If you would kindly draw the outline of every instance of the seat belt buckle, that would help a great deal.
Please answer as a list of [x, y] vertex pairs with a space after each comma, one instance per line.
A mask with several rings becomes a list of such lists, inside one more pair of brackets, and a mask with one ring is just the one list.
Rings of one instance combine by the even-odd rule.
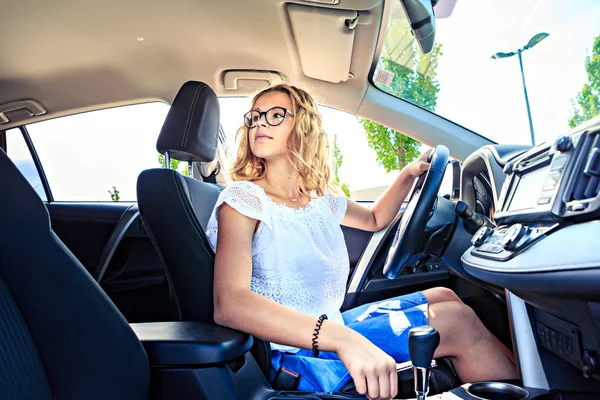
[[279, 390], [296, 390], [298, 386], [300, 378], [299, 374], [287, 369], [283, 367], [280, 367], [275, 376], [273, 384], [273, 388]]

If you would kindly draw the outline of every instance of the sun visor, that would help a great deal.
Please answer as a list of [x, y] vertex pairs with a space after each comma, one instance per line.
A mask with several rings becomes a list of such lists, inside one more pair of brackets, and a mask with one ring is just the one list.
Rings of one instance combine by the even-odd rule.
[[358, 12], [351, 10], [342, 10], [289, 4], [287, 9], [302, 69], [305, 75], [311, 78], [336, 83], [349, 79], [351, 61], [355, 30], [358, 24]]

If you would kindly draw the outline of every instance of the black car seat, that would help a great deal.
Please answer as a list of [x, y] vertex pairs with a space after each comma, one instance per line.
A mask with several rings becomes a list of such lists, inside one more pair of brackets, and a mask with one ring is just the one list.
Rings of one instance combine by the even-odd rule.
[[[214, 254], [205, 235], [205, 229], [221, 189], [217, 185], [182, 176], [178, 171], [170, 170], [166, 161], [167, 169], [151, 169], [143, 171], [138, 178], [137, 195], [141, 218], [165, 266], [180, 320], [213, 322], [213, 282]], [[190, 81], [184, 84], [176, 96], [162, 128], [157, 143], [157, 151], [178, 160], [189, 162], [211, 162], [215, 156], [220, 115], [218, 98], [209, 86], [201, 82]], [[255, 338], [251, 353], [265, 376], [270, 368], [271, 350], [269, 343]], [[352, 392], [353, 388], [349, 385], [346, 392]]]
[[[183, 321], [194, 321], [213, 322], [213, 280], [214, 254], [205, 235], [206, 226], [222, 187], [218, 185], [188, 177], [168, 168], [143, 170], [138, 179], [137, 190], [138, 204], [142, 220], [157, 251], [162, 260], [172, 292], [179, 319]], [[219, 101], [213, 90], [202, 82], [189, 81], [182, 86], [175, 98], [157, 140], [157, 150], [168, 157], [181, 161], [203, 163], [213, 161], [217, 149], [220, 117]], [[266, 373], [270, 364], [270, 345], [255, 338], [252, 353], [261, 370]]]
[[82, 265], [64, 245], [52, 230], [48, 213], [41, 199], [4, 152], [0, 148], [0, 399], [146, 399], [148, 395], [150, 372], [147, 358], [142, 346], [124, 318]]

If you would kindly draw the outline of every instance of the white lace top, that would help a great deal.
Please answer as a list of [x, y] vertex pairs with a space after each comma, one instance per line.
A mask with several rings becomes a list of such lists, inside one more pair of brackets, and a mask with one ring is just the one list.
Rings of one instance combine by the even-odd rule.
[[[348, 254], [340, 223], [345, 214], [347, 204], [346, 197], [341, 196], [325, 195], [311, 200], [304, 208], [296, 209], [274, 202], [260, 186], [248, 181], [238, 181], [229, 185], [220, 195], [207, 226], [207, 235], [212, 248], [216, 249], [218, 225], [218, 215], [220, 206], [224, 202], [242, 214], [261, 222], [253, 237], [252, 244], [252, 273], [250, 289], [255, 292], [292, 309], [318, 318], [322, 314], [327, 314], [329, 319], [343, 324], [340, 308], [344, 299], [349, 271], [349, 263]], [[289, 352], [298, 352], [298, 348], [275, 344], [271, 344], [272, 349]]]

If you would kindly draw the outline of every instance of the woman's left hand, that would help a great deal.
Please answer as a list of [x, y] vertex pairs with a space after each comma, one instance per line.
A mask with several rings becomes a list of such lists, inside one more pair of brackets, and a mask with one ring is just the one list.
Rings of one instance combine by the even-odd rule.
[[430, 149], [411, 162], [404, 168], [408, 174], [412, 176], [417, 177], [421, 175], [429, 169], [430, 164], [427, 160], [433, 150], [434, 149]]

